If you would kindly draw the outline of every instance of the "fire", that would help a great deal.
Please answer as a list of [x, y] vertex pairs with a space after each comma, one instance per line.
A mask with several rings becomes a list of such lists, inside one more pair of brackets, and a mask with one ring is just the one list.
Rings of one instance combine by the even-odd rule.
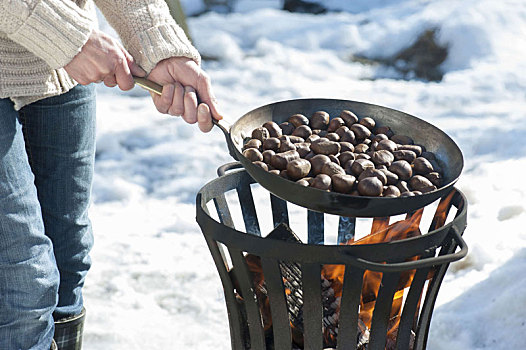
[[[351, 245], [357, 245], [381, 243], [405, 239], [421, 235], [420, 225], [423, 213], [423, 208], [407, 215], [405, 219], [389, 224], [390, 217], [380, 217], [373, 220], [370, 234], [358, 240], [350, 240], [342, 244]], [[322, 298], [331, 297], [330, 308], [332, 314], [323, 318], [324, 345], [336, 347], [337, 342], [337, 332], [341, 298], [343, 291], [345, 265], [323, 265], [321, 273]], [[358, 327], [368, 332], [371, 327], [373, 312], [383, 276], [381, 272], [366, 270], [364, 274], [360, 302]], [[394, 349], [400, 321], [405, 292], [410, 287], [417, 270], [409, 270], [401, 273], [393, 299], [388, 326], [386, 349]], [[249, 253], [245, 258], [253, 279], [255, 292], [260, 307], [262, 322], [265, 331], [269, 331], [272, 326], [272, 320], [262, 267], [260, 258]], [[452, 192], [439, 203], [430, 229], [435, 229], [444, 225], [446, 221], [449, 207], [454, 193]], [[293, 341], [299, 346], [303, 346], [302, 324], [290, 320]], [[286, 297], [299, 291], [295, 288], [283, 287]], [[414, 256], [407, 261], [418, 260], [420, 256]], [[427, 278], [432, 278], [434, 272], [432, 268]], [[287, 279], [283, 276], [283, 283], [287, 284]]]
[[[386, 242], [404, 239], [421, 235], [421, 232], [419, 227], [423, 212], [422, 208], [411, 215], [407, 215], [406, 220], [401, 220], [389, 225], [389, 218], [375, 218], [373, 221], [370, 234], [356, 241], [349, 241], [344, 244], [353, 245], [370, 244]], [[363, 277], [363, 283], [360, 304], [359, 318], [364, 323], [367, 328], [371, 328], [372, 315], [374, 310], [376, 300], [382, 279], [382, 273], [366, 270]], [[388, 337], [397, 331], [400, 319], [403, 297], [405, 288], [409, 287], [413, 279], [415, 270], [402, 273], [398, 285], [393, 301], [390, 317], [390, 327], [388, 333]], [[322, 271], [322, 275], [331, 282], [331, 286], [334, 290], [336, 297], [341, 297], [343, 285], [344, 265], [324, 265]], [[330, 339], [330, 335], [324, 334], [332, 343], [336, 339]]]

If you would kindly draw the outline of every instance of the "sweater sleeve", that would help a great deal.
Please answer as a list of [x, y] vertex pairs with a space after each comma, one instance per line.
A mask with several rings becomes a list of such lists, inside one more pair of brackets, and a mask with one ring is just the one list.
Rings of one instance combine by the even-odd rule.
[[77, 6], [71, 0], [0, 0], [0, 32], [4, 33], [9, 39], [24, 47], [43, 60], [53, 69], [58, 69], [69, 63], [87, 41], [96, 21], [88, 13]]
[[95, 0], [95, 2], [108, 21], [118, 33], [124, 45], [140, 66], [149, 73], [159, 61], [170, 57], [179, 56], [187, 57], [199, 64], [201, 59], [199, 53], [192, 45], [181, 28], [176, 23], [170, 14], [166, 3], [162, 0]]

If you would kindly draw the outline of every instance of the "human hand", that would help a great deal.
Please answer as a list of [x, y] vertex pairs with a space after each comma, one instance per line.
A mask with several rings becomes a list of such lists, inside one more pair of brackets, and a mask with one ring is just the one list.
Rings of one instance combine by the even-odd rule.
[[119, 88], [126, 91], [134, 88], [134, 83], [132, 75], [143, 76], [147, 74], [134, 61], [132, 56], [124, 49], [118, 41], [98, 30], [94, 29], [91, 34], [88, 40], [81, 50], [64, 68], [70, 76], [82, 85], [87, 85], [91, 83], [104, 81], [105, 85], [112, 87], [119, 86]]
[[212, 118], [219, 120], [223, 118], [218, 110], [216, 99], [212, 91], [211, 82], [209, 76], [191, 59], [184, 57], [172, 57], [159, 62], [147, 77], [149, 79], [159, 84], [163, 85], [162, 95], [151, 94], [154, 103], [158, 111], [165, 114], [176, 115], [181, 115], [184, 120], [188, 123], [193, 124], [197, 122], [200, 130], [204, 132], [208, 132], [213, 128]]

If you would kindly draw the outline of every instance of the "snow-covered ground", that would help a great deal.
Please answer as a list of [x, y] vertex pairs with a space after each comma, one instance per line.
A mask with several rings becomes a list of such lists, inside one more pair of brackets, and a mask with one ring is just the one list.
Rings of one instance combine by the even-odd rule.
[[[328, 1], [332, 5], [349, 11], [320, 15], [296, 14], [279, 11], [275, 1], [266, 1], [268, 6], [251, 11], [249, 5], [258, 1], [237, 0], [238, 13], [207, 15], [187, 19], [195, 44], [204, 56], [214, 58], [203, 63], [212, 78], [216, 94], [228, 119], [233, 121], [251, 109], [278, 100], [305, 97], [329, 97], [369, 102], [401, 110], [420, 117], [444, 130], [457, 142], [465, 157], [465, 169], [457, 185], [468, 197], [468, 226], [464, 235], [470, 249], [468, 258], [451, 266], [440, 291], [431, 326], [428, 346], [430, 350], [526, 349], [526, 188], [523, 184], [526, 164], [526, 3], [521, 1], [459, 0], [428, 1], [422, 0], [378, 1]], [[100, 86], [98, 101], [98, 150], [91, 216], [97, 241], [92, 253], [94, 263], [85, 286], [85, 301], [88, 312], [85, 334], [85, 349], [230, 349], [226, 311], [220, 281], [207, 247], [195, 219], [195, 196], [200, 187], [214, 178], [217, 166], [230, 161], [222, 133], [216, 128], [208, 135], [176, 118], [160, 115], [154, 107], [148, 94], [138, 88], [126, 93]], [[440, 83], [379, 77], [396, 77], [397, 72], [349, 61], [351, 55], [360, 54], [372, 57], [387, 57], [408, 45], [427, 28], [439, 28], [439, 42], [448, 45], [450, 54], [443, 66], [446, 74]]]

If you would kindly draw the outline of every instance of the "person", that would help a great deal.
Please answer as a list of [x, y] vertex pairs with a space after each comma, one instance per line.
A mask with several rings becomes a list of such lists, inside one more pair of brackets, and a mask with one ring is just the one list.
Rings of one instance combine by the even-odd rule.
[[147, 77], [163, 86], [162, 96], [151, 95], [158, 112], [181, 116], [188, 123], [197, 123], [201, 131], [208, 132], [212, 127], [212, 118], [221, 119], [209, 76], [201, 67], [199, 54], [170, 15], [167, 5], [161, 0], [95, 0], [96, 5], [120, 36], [122, 44], [96, 28], [96, 18], [93, 0], [0, 0], [0, 349], [50, 349], [55, 332], [59, 349], [80, 349], [83, 314], [82, 286], [91, 263], [89, 255], [93, 240], [90, 222], [87, 214], [94, 163], [95, 137], [95, 100], [94, 83], [101, 82], [108, 86], [128, 90], [134, 86], [133, 75]]

